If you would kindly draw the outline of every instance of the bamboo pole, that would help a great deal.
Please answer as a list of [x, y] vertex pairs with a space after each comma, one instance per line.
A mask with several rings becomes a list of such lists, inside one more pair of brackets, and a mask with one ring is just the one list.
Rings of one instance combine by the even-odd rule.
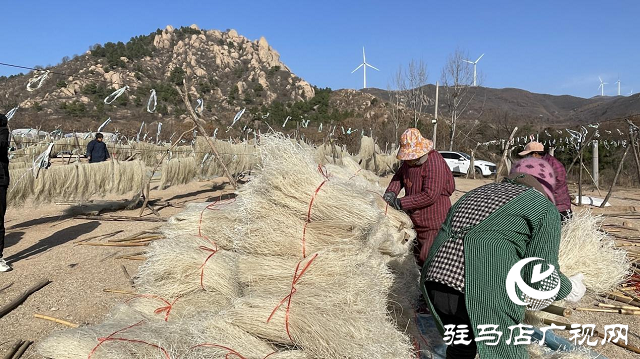
[[541, 310], [542, 311], [560, 316], [564, 317], [568, 317], [572, 315], [572, 310], [568, 308], [552, 305], [551, 305]]
[[[566, 331], [567, 329], [571, 327], [572, 323], [564, 323], [556, 321], [550, 319], [542, 318], [542, 322], [545, 324], [549, 325], [553, 324], [561, 326], [564, 326]], [[636, 353], [640, 354], [640, 348], [639, 348], [621, 343], [618, 343], [610, 341], [609, 343], [610, 343]], [[606, 339], [604, 335], [594, 330], [594, 336], [597, 336], [603, 339]]]
[[514, 127], [514, 128], [507, 141], [505, 144], [505, 146], [502, 157], [497, 169], [495, 182], [499, 182], [500, 178], [500, 173], [503, 167], [507, 154], [509, 151], [511, 142], [518, 128], [519, 127]]
[[609, 313], [613, 313], [629, 315], [640, 315], [640, 308], [636, 308], [637, 310], [622, 309], [616, 308], [577, 308], [574, 310], [579, 311], [596, 312]]
[[616, 183], [622, 169], [624, 162], [625, 159], [629, 151], [630, 146], [627, 146], [620, 162], [613, 180], [608, 193], [601, 205], [600, 208], [604, 208], [606, 204], [610, 198], [614, 187]]
[[597, 306], [604, 308], [617, 309], [623, 309], [636, 311], [640, 309], [638, 307], [628, 306], [621, 306], [608, 304], [602, 303], [597, 303]]
[[47, 320], [60, 324], [73, 328], [77, 328], [81, 325], [74, 323], [72, 323], [67, 321], [52, 317], [44, 315], [38, 314], [34, 314], [35, 318]]
[[603, 294], [605, 295], [600, 295], [605, 298], [614, 300], [623, 303], [631, 305], [640, 308], [640, 302], [636, 301], [632, 298], [613, 294]]
[[234, 189], [237, 189], [237, 184], [235, 180], [227, 168], [213, 143], [210, 138], [206, 136], [206, 132], [199, 119], [192, 108], [188, 97], [188, 93], [186, 85], [186, 81], [183, 80], [184, 94], [177, 85], [175, 88], [179, 94], [183, 99], [184, 103], [190, 114], [194, 123], [198, 128], [198, 129], [203, 135], [205, 139], [214, 153], [216, 158], [219, 162]]

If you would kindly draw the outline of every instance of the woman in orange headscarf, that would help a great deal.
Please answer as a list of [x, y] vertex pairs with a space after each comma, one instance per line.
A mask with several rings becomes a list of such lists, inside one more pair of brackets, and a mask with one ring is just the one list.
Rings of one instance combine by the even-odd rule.
[[[384, 195], [385, 200], [396, 209], [405, 211], [411, 218], [418, 235], [414, 252], [417, 262], [421, 267], [427, 257], [430, 248], [444, 221], [451, 206], [450, 197], [455, 189], [455, 182], [451, 171], [443, 158], [433, 147], [433, 142], [423, 137], [417, 128], [409, 128], [402, 134], [397, 158], [403, 162], [401, 166], [392, 179]], [[405, 191], [405, 196], [401, 198], [397, 197], [403, 187]]]

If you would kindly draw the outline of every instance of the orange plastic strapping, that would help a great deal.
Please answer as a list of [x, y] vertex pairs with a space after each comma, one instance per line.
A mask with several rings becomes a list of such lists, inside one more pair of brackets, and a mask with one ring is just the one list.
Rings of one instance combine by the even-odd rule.
[[145, 321], [143, 320], [124, 328], [116, 331], [110, 334], [109, 336], [105, 337], [98, 338], [98, 343], [91, 351], [88, 356], [88, 359], [90, 359], [95, 352], [104, 342], [111, 341], [123, 341], [137, 343], [145, 344], [156, 348], [162, 351], [167, 359], [171, 359], [166, 349], [158, 345], [152, 344], [145, 341], [133, 339], [115, 337], [113, 336], [117, 334], [139, 325]]
[[277, 310], [286, 302], [287, 302], [285, 318], [285, 325], [287, 334], [292, 343], [293, 343], [289, 328], [289, 322], [291, 302], [293, 296], [298, 290], [294, 287], [307, 270], [319, 254], [315, 253], [302, 269], [298, 275], [298, 273], [302, 260], [298, 262], [295, 270], [291, 286], [291, 290], [289, 294], [282, 299], [279, 303], [274, 309], [267, 320], [267, 325], [274, 315]]

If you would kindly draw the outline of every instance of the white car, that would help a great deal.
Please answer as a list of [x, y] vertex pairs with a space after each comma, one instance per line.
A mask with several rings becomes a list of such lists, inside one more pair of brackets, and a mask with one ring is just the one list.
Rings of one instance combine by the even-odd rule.
[[[438, 151], [443, 157], [451, 170], [455, 174], [467, 174], [471, 163], [471, 156], [462, 152], [442, 151]], [[475, 159], [474, 162], [474, 166], [476, 175], [489, 176], [496, 173], [496, 164], [491, 162]]]

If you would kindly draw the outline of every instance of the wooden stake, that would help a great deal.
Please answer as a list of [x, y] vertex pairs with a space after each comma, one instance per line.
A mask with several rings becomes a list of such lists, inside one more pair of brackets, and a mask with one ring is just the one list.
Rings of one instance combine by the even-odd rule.
[[197, 116], [194, 111], [191, 105], [189, 100], [188, 93], [186, 85], [186, 81], [183, 81], [184, 94], [177, 85], [175, 87], [177, 91], [183, 99], [184, 103], [190, 114], [194, 123], [198, 127], [198, 131], [200, 131], [214, 153], [215, 154], [215, 158], [220, 164], [234, 189], [237, 189], [237, 184], [235, 180], [227, 168], [217, 150], [211, 139], [207, 136], [204, 128], [200, 122], [201, 121]]
[[63, 320], [48, 316], [39, 314], [34, 314], [35, 318], [47, 320], [60, 324], [73, 328], [78, 328], [80, 325]]
[[96, 246], [115, 247], [135, 247], [146, 246], [149, 244], [147, 243], [109, 243], [89, 242], [84, 242], [82, 243], [78, 243], [78, 245]]
[[89, 241], [90, 240], [99, 238], [104, 239], [114, 236], [122, 232], [124, 232], [124, 230], [120, 230], [110, 233], [93, 236], [83, 239], [76, 241], [76, 244], [83, 242]]
[[44, 280], [29, 288], [18, 297], [10, 302], [6, 305], [0, 308], [0, 318], [1, 318], [16, 308], [26, 300], [29, 296], [38, 291], [52, 282], [49, 280]]
[[121, 268], [125, 277], [126, 277], [129, 282], [131, 286], [134, 286], [134, 282], [128, 272], [125, 266], [123, 265], [121, 265]]
[[620, 162], [615, 176], [611, 185], [608, 193], [601, 205], [600, 208], [604, 208], [606, 204], [610, 198], [614, 187], [616, 183], [622, 169], [624, 162], [625, 159], [629, 151], [630, 146], [627, 146]]
[[514, 127], [514, 128], [509, 138], [505, 144], [505, 149], [504, 149], [502, 157], [497, 169], [495, 183], [499, 182], [500, 178], [500, 173], [502, 169], [505, 162], [506, 157], [510, 149], [510, 145], [516, 132], [518, 128], [519, 127]]
[[137, 295], [138, 294], [132, 291], [119, 290], [111, 289], [103, 289], [103, 292], [119, 294], [133, 295]]
[[17, 340], [11, 347], [8, 352], [7, 352], [3, 358], [4, 359], [12, 359], [14, 355], [19, 349], [21, 346], [23, 342], [22, 340]]
[[[147, 190], [146, 191], [145, 199], [139, 214], [139, 218], [143, 214], [145, 209], [147, 208], [150, 197], [150, 182], [153, 177], [155, 173], [162, 164], [164, 160], [171, 150], [180, 143], [180, 142], [185, 135], [193, 131], [197, 127], [194, 127], [182, 133], [179, 137], [163, 155], [162, 155], [161, 159], [157, 162], [151, 173], [151, 175], [146, 183], [143, 187], [143, 190]], [[160, 215], [154, 211], [158, 216]]]
[[579, 148], [579, 172], [578, 193], [578, 206], [582, 206], [582, 187], [583, 167], [584, 167], [583, 160], [583, 151], [582, 153], [583, 146], [582, 137], [580, 137]]
[[122, 256], [117, 258], [118, 259], [134, 260], [138, 260], [142, 261], [146, 260], [146, 257], [144, 256]]
[[29, 346], [33, 344], [33, 341], [24, 341], [22, 344], [13, 356], [12, 359], [20, 359]]
[[632, 147], [637, 168], [638, 175], [638, 179], [640, 182], [640, 160], [637, 147], [636, 148], [637, 140], [637, 134], [638, 128], [633, 122], [628, 119], [626, 119], [626, 120], [629, 125], [629, 136], [630, 144]]

